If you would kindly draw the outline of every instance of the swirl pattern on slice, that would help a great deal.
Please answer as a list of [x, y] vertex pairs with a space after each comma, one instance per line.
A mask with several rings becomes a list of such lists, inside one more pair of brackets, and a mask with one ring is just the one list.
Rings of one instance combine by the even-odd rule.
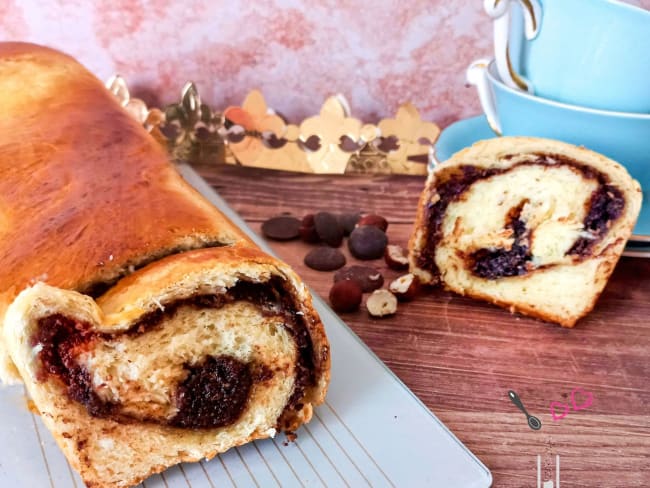
[[[457, 154], [449, 161], [437, 167], [431, 175], [421, 199], [416, 228], [410, 243], [411, 269], [426, 283], [441, 282], [454, 291], [478, 297], [543, 318], [570, 325], [592, 307], [629, 236], [640, 207], [640, 189], [620, 165], [590, 151], [554, 141], [528, 138], [503, 138], [493, 141], [485, 141]], [[576, 286], [568, 299], [540, 287], [561, 289], [566, 286]], [[560, 300], [560, 306], [549, 306], [553, 296]]]
[[[253, 248], [237, 245], [191, 251], [170, 256], [138, 270], [95, 301], [92, 297], [40, 283], [21, 292], [8, 310], [5, 337], [11, 348], [13, 358], [45, 422], [58, 435], [70, 461], [86, 478], [102, 480], [103, 486], [120, 486], [125, 478], [141, 480], [151, 473], [151, 457], [156, 458], [156, 471], [180, 461], [195, 461], [282, 430], [293, 430], [311, 418], [313, 405], [323, 402], [329, 380], [329, 345], [305, 287], [287, 266]], [[146, 446], [149, 457], [134, 457]]]

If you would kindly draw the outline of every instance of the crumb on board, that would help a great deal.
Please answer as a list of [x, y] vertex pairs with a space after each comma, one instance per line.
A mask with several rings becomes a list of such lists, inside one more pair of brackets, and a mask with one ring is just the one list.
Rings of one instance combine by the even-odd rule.
[[28, 410], [33, 413], [37, 415], [40, 415], [40, 412], [35, 404], [32, 399], [28, 398], [26, 398], [26, 405]]
[[285, 431], [284, 433], [286, 437], [286, 439], [283, 443], [284, 446], [288, 446], [290, 442], [291, 443], [295, 442], [297, 438], [298, 437], [296, 433], [291, 431]]

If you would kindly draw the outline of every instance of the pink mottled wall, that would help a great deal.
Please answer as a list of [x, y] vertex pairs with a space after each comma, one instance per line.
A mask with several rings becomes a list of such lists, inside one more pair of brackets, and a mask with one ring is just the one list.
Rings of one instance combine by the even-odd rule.
[[[191, 0], [187, 1], [148, 0], [0, 0], [0, 38], [7, 40], [27, 40], [57, 47], [75, 56], [103, 80], [117, 72], [125, 76], [135, 93], [152, 103], [165, 103], [176, 100], [183, 82], [188, 79], [195, 80], [204, 99], [218, 109], [240, 101], [251, 88], [261, 88], [271, 105], [294, 120], [316, 112], [326, 96], [338, 91], [348, 96], [354, 114], [372, 121], [392, 113], [401, 102], [412, 100], [426, 117], [442, 125], [479, 111], [474, 91], [463, 86], [465, 68], [473, 58], [489, 55], [491, 50], [491, 27], [480, 0], [268, 0], [259, 2]], [[631, 3], [650, 9], [650, 0], [627, 0]]]

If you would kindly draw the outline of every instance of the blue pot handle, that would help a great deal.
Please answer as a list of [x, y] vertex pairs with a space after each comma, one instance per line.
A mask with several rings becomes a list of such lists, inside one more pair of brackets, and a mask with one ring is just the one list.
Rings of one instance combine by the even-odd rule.
[[487, 72], [490, 60], [486, 59], [478, 59], [470, 64], [466, 72], [466, 79], [467, 83], [477, 88], [480, 103], [489, 125], [496, 135], [501, 136], [502, 132], [496, 108], [494, 93], [491, 87], [488, 79]]

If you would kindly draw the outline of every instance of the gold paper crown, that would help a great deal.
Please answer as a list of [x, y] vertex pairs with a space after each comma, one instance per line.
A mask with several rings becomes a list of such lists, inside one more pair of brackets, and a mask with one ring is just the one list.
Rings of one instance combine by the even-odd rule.
[[166, 145], [175, 159], [199, 163], [225, 163], [282, 170], [315, 173], [383, 173], [426, 174], [428, 164], [433, 160], [435, 143], [440, 131], [436, 124], [422, 120], [416, 108], [410, 102], [400, 106], [394, 118], [381, 120], [377, 125], [365, 124], [351, 116], [348, 104], [342, 95], [331, 96], [324, 102], [318, 115], [307, 118], [298, 125], [292, 124], [268, 107], [261, 92], [254, 90], [249, 93], [241, 106], [232, 106], [219, 113], [202, 103], [195, 85], [190, 82], [185, 83], [179, 103], [169, 105], [163, 110], [147, 107], [142, 100], [131, 98], [125, 80], [117, 74], [109, 79], [106, 85], [122, 104], [157, 140]]

